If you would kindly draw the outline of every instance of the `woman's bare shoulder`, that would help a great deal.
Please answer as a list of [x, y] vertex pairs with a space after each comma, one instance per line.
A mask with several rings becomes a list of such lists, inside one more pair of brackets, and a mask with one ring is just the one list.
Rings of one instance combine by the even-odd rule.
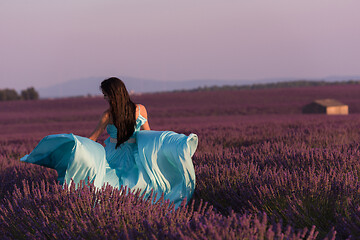
[[135, 104], [137, 105], [136, 112], [136, 116], [140, 115], [139, 114], [139, 110], [140, 108], [140, 113], [143, 117], [147, 118], [147, 111], [144, 105], [140, 104]]
[[147, 112], [147, 111], [144, 105], [140, 104], [136, 104], [140, 107], [140, 112], [142, 116], [143, 112], [145, 115]]
[[139, 115], [139, 109], [140, 111], [141, 116], [145, 118], [146, 120], [141, 127], [141, 130], [150, 130], [150, 126], [149, 125], [147, 111], [144, 105], [140, 104], [137, 104], [136, 113], [136, 117], [140, 116]]

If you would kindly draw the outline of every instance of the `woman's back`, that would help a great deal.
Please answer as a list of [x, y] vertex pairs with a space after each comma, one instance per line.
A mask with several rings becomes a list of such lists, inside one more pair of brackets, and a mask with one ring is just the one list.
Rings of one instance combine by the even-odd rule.
[[[139, 111], [135, 112], [137, 113], [136, 119], [136, 123], [132, 137], [134, 137], [135, 133], [141, 130], [141, 126], [143, 126], [146, 122], [147, 124], [147, 120], [146, 118], [142, 116], [141, 111], [139, 106]], [[117, 137], [117, 129], [114, 124], [109, 122], [109, 123], [106, 128], [108, 134], [109, 134], [112, 141], [115, 142]], [[150, 130], [149, 128], [148, 130]]]
[[[143, 123], [139, 126], [142, 126], [141, 130], [150, 130], [149, 124], [147, 118], [147, 111], [145, 107], [141, 104], [136, 104], [135, 118], [136, 122], [136, 126], [135, 130], [138, 130], [136, 131], [140, 130], [140, 128], [138, 129], [138, 125], [139, 123], [138, 120], [140, 116], [140, 123]], [[112, 118], [110, 110], [109, 109], [105, 112], [108, 114], [108, 123], [109, 125], [113, 125], [113, 118]]]

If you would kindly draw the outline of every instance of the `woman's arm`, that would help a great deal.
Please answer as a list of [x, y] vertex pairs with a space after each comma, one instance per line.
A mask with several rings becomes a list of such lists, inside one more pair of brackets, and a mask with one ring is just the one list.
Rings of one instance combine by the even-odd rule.
[[140, 106], [140, 111], [142, 116], [148, 120], [141, 126], [141, 130], [150, 130], [149, 122], [148, 119], [147, 112], [145, 106], [141, 105]]
[[102, 114], [102, 115], [98, 123], [98, 124], [95, 129], [91, 134], [89, 138], [90, 139], [94, 141], [96, 141], [98, 137], [99, 137], [106, 127], [109, 122], [110, 116], [110, 114], [109, 109]]

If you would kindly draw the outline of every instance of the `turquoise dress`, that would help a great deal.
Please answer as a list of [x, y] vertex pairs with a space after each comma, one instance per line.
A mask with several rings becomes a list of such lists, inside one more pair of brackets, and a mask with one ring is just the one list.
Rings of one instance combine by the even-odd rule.
[[191, 159], [197, 147], [198, 139], [194, 133], [188, 136], [170, 131], [140, 131], [140, 127], [147, 121], [140, 113], [137, 119], [134, 133], [130, 139], [115, 149], [116, 144], [117, 128], [111, 124], [107, 125], [107, 131], [110, 137], [105, 140], [105, 147], [98, 143], [87, 138], [71, 134], [59, 134], [46, 136], [29, 155], [24, 156], [21, 161], [27, 162], [55, 169], [58, 174], [58, 180], [61, 184], [73, 182], [77, 184], [83, 180], [92, 182], [95, 186], [101, 188], [105, 183], [117, 188], [125, 185], [131, 190], [139, 190], [148, 197], [152, 189], [159, 199], [161, 193], [178, 207], [185, 198], [189, 201], [194, 191], [195, 185], [195, 174], [193, 164]]

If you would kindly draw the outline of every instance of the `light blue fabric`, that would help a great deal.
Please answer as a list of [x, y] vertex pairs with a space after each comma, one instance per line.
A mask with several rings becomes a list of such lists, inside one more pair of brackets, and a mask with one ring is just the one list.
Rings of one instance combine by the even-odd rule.
[[89, 179], [97, 187], [101, 187], [107, 183], [119, 189], [123, 184], [132, 190], [141, 190], [147, 197], [152, 189], [158, 194], [158, 199], [163, 192], [166, 199], [170, 199], [178, 207], [185, 197], [189, 201], [195, 189], [195, 173], [191, 157], [192, 157], [197, 147], [198, 139], [195, 134], [186, 135], [168, 131], [140, 131], [140, 127], [147, 120], [139, 114], [136, 121], [135, 132], [129, 140], [115, 149], [116, 143], [110, 141], [110, 137], [116, 139], [117, 130], [114, 125], [109, 124], [106, 129], [110, 136], [105, 142], [105, 147], [87, 138], [71, 134], [62, 134], [50, 135], [41, 140], [37, 147], [28, 155], [24, 156], [21, 161], [32, 163], [55, 169], [58, 173], [58, 179], [61, 184], [72, 181], [76, 184], [83, 180]]

